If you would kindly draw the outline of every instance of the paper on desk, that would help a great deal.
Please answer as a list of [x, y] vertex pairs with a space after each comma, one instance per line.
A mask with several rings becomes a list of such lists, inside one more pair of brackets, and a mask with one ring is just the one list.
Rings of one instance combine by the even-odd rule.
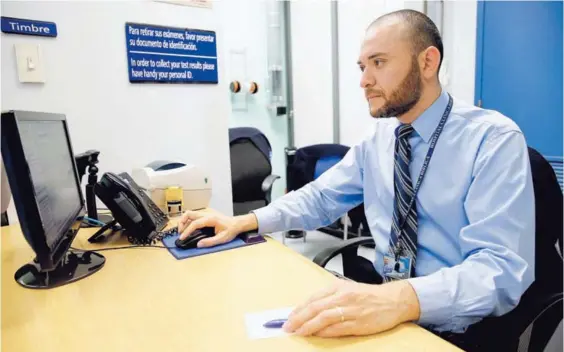
[[249, 339], [262, 339], [288, 335], [290, 334], [285, 333], [282, 328], [266, 328], [262, 325], [271, 320], [278, 319], [286, 319], [294, 308], [292, 307], [283, 308], [245, 314], [245, 321]]

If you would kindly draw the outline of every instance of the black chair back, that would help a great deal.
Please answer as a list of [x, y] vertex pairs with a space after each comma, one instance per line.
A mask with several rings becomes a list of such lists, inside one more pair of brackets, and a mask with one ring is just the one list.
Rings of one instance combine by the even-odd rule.
[[535, 283], [541, 291], [551, 293], [562, 292], [563, 284], [563, 264], [561, 254], [562, 248], [564, 215], [563, 194], [554, 170], [548, 161], [538, 152], [534, 148], [529, 148], [535, 196], [536, 235], [535, 244]]
[[268, 202], [266, 193], [262, 188], [263, 181], [272, 173], [272, 166], [267, 153], [270, 153], [270, 145], [265, 136], [256, 129], [248, 128], [235, 128], [230, 130], [230, 149], [232, 192], [234, 211], [235, 216], [245, 214], [252, 210], [265, 206]]
[[264, 199], [264, 193], [261, 189], [261, 184], [266, 177], [271, 174], [272, 170], [271, 164], [250, 140], [243, 140], [233, 144], [230, 148], [232, 184], [233, 192], [233, 201], [238, 202], [244, 202]]

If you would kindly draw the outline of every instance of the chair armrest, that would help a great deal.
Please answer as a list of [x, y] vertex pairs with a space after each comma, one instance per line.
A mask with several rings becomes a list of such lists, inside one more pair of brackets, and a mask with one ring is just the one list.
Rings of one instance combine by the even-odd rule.
[[273, 185], [276, 180], [280, 178], [280, 176], [272, 174], [266, 177], [262, 183], [261, 188], [264, 193], [269, 192], [272, 188]]
[[350, 250], [355, 249], [359, 246], [363, 245], [374, 244], [374, 241], [372, 237], [363, 237], [359, 238], [355, 238], [348, 240], [344, 241], [336, 246], [328, 248], [322, 251], [316, 255], [313, 261], [317, 264], [323, 267], [333, 258], [338, 255]]

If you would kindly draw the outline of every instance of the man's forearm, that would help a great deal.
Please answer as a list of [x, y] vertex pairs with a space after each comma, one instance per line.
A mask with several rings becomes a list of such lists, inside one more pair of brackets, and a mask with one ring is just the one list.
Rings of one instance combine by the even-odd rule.
[[343, 160], [325, 172], [312, 182], [275, 200], [266, 207], [253, 211], [258, 219], [258, 230], [262, 233], [268, 233], [295, 229], [312, 230], [328, 225], [363, 201], [363, 185], [361, 169], [363, 152], [362, 153], [363, 144], [362, 143], [351, 148]]
[[291, 192], [276, 200], [267, 206], [253, 211], [253, 213], [256, 218], [258, 226], [258, 230], [262, 233], [268, 233], [281, 231], [285, 231], [293, 229], [307, 229], [309, 223], [315, 218], [316, 222], [320, 220], [319, 212], [322, 211], [321, 206], [307, 206], [308, 203], [315, 203], [317, 195], [309, 191], [311, 185], [309, 184], [297, 191]]
[[291, 192], [276, 200], [266, 207], [253, 211], [258, 220], [258, 228], [261, 233], [266, 233], [291, 230], [294, 229], [308, 230], [313, 230], [330, 224], [346, 212], [359, 204], [362, 199], [362, 193], [339, 198], [335, 195], [343, 191], [338, 190], [341, 185], [326, 186], [318, 180], [311, 183], [296, 191]]

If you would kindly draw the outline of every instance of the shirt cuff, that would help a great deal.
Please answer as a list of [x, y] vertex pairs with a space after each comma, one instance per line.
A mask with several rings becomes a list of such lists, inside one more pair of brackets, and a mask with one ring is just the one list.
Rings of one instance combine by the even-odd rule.
[[257, 218], [258, 228], [258, 233], [263, 234], [277, 232], [277, 227], [280, 223], [280, 218], [276, 209], [275, 209], [270, 206], [267, 206], [262, 208], [251, 211]]
[[430, 275], [407, 279], [415, 291], [419, 301], [420, 309], [420, 319], [415, 323], [431, 328], [446, 324], [452, 319], [454, 313], [452, 305], [453, 304], [450, 292], [440, 271]]

